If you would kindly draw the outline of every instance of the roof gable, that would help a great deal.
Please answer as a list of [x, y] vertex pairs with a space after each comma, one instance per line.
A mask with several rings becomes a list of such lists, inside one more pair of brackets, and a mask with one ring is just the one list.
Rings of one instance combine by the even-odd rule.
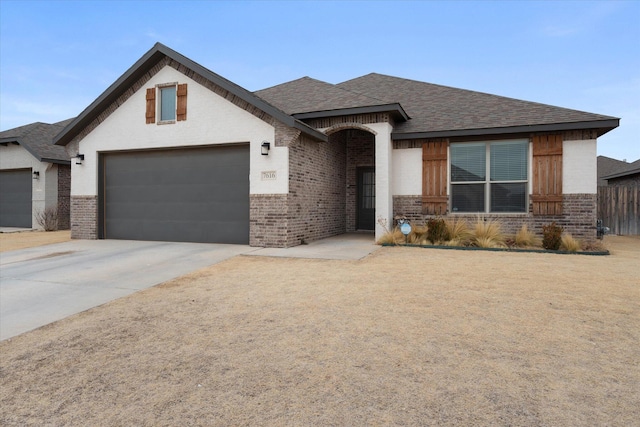
[[288, 126], [296, 128], [314, 139], [326, 140], [326, 136], [261, 99], [245, 89], [211, 71], [171, 49], [157, 42], [152, 49], [144, 55], [76, 118], [70, 123], [63, 130], [54, 140], [55, 145], [66, 145], [86, 128], [122, 96], [130, 92], [135, 86], [153, 68], [166, 58], [174, 61], [188, 69], [184, 70], [178, 67], [179, 71], [186, 71], [190, 70], [217, 85], [248, 104], [264, 112]]

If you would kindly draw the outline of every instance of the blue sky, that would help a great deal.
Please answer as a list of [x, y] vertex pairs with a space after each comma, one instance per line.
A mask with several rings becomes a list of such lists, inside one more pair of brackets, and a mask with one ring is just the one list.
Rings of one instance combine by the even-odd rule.
[[249, 90], [254, 91], [305, 76], [336, 83], [374, 72], [620, 117], [621, 126], [599, 139], [598, 154], [631, 161], [640, 158], [640, 1], [392, 1], [315, 1], [250, 2], [200, 1], [28, 1], [0, 0], [0, 130], [39, 121], [51, 123], [76, 116], [158, 41]]

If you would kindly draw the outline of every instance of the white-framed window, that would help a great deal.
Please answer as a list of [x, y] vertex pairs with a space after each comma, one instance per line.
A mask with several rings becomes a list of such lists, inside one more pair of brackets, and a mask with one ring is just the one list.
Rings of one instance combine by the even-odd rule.
[[167, 85], [159, 86], [158, 91], [159, 96], [158, 103], [158, 108], [160, 112], [159, 122], [174, 122], [176, 119], [176, 105], [177, 101], [176, 94], [176, 83], [171, 85]]
[[528, 172], [529, 144], [528, 140], [505, 140], [497, 141], [454, 143], [450, 143], [450, 200], [452, 213], [493, 213], [497, 212], [520, 213], [527, 213], [528, 199]]

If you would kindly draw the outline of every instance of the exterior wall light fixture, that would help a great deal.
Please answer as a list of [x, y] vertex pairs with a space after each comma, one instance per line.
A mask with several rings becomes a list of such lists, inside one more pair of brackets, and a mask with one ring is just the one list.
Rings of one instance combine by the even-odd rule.
[[33, 178], [34, 180], [38, 180], [40, 176], [40, 172], [38, 171], [34, 171], [33, 174]]
[[81, 165], [84, 159], [84, 155], [82, 154], [78, 154], [73, 158], [75, 158], [75, 162], [77, 165]]
[[270, 147], [270, 143], [266, 141], [263, 141], [261, 145], [261, 154], [264, 155], [268, 155], [269, 153]]

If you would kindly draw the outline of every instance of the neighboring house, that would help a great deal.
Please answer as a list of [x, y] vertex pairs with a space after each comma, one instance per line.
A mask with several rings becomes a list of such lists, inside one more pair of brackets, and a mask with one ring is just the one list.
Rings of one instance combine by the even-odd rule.
[[580, 239], [596, 239], [596, 139], [619, 125], [619, 118], [594, 114], [377, 74], [371, 74], [335, 85], [306, 77], [252, 93], [158, 43], [54, 138], [55, 144], [67, 147], [69, 154], [83, 156], [83, 161], [72, 164], [71, 218], [72, 237], [217, 242], [284, 247], [351, 231], [372, 229], [378, 237], [402, 215], [418, 223], [435, 214], [475, 221], [480, 215], [501, 220], [507, 232], [514, 232], [524, 224], [537, 231], [554, 220]]
[[608, 186], [632, 185], [639, 186], [640, 184], [640, 164], [637, 167], [620, 172], [608, 175], [603, 177], [603, 178], [607, 183]]
[[633, 169], [640, 168], [640, 159], [630, 163], [625, 160], [619, 160], [600, 155], [597, 159], [598, 186], [604, 186], [608, 185], [607, 180], [603, 178], [606, 176], [613, 175]]
[[69, 157], [64, 148], [52, 144], [52, 140], [72, 119], [53, 124], [35, 123], [0, 132], [0, 226], [42, 229], [35, 217], [47, 208], [57, 209], [58, 219], [57, 229], [69, 229], [69, 205], [71, 172]]

